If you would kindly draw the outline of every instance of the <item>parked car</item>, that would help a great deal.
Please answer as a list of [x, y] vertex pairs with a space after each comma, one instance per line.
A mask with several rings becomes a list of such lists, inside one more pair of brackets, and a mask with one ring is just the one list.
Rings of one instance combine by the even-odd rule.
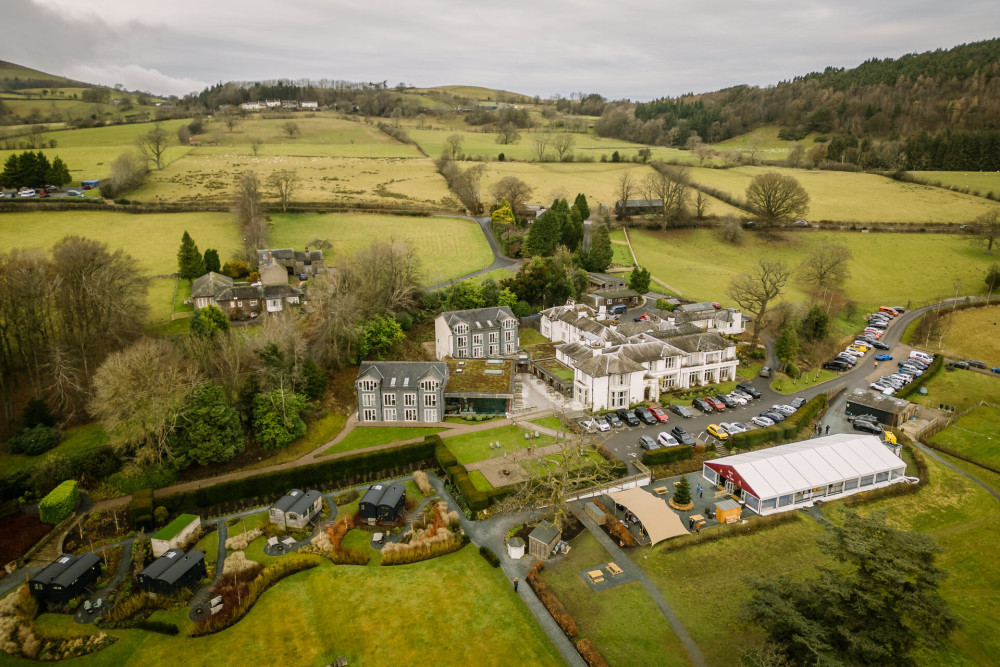
[[872, 421], [877, 422], [878, 418], [874, 415], [867, 413], [857, 415], [847, 415], [848, 421], [853, 423], [854, 421], [859, 419], [865, 421]]
[[756, 425], [762, 427], [772, 426], [776, 423], [769, 418], [761, 415], [751, 418], [751, 422]]
[[973, 368], [985, 369], [987, 367], [985, 362], [980, 360], [967, 360], [968, 365]]
[[30, 198], [36, 196], [36, 191], [33, 189], [26, 189], [19, 192], [19, 197], [24, 198]]
[[640, 447], [645, 450], [652, 450], [659, 449], [660, 446], [649, 436], [644, 435], [639, 438]]
[[886, 350], [890, 349], [888, 345], [877, 340], [873, 340], [871, 345], [877, 349]]
[[720, 425], [716, 424], [711, 424], [706, 428], [706, 432], [710, 435], [722, 440], [728, 439], [729, 435]]
[[726, 408], [734, 408], [739, 406], [740, 404], [735, 401], [727, 395], [723, 394], [720, 394], [713, 397], [718, 401], [722, 403]]
[[724, 422], [720, 422], [719, 426], [731, 435], [747, 431], [748, 429], [739, 425], [736, 423]]
[[796, 409], [796, 410], [804, 405], [807, 401], [804, 397], [794, 397], [789, 403], [789, 405]]
[[786, 419], [786, 415], [778, 411], [772, 409], [768, 409], [760, 414], [770, 419], [776, 423], [780, 423]]
[[677, 446], [680, 444], [676, 438], [666, 432], [660, 432], [657, 437], [657, 443], [664, 447], [672, 447]]
[[726, 396], [736, 405], [745, 405], [749, 402], [748, 398], [740, 393], [734, 391]]
[[742, 429], [742, 432], [745, 432], [751, 430], [750, 426], [745, 423], [741, 422], [732, 422], [733, 426], [738, 427], [736, 428]]
[[697, 444], [696, 440], [686, 431], [678, 426], [671, 429], [671, 435], [684, 445], [693, 446]]
[[605, 432], [610, 431], [612, 426], [607, 419], [599, 415], [593, 419], [598, 431]]
[[795, 226], [804, 227], [808, 227], [811, 225], [805, 220], [797, 220], [792, 224]]
[[638, 417], [626, 408], [618, 408], [615, 412], [619, 419], [631, 427], [639, 426], [640, 424]]
[[880, 354], [873, 357], [877, 361], [886, 361], [891, 360], [893, 359], [892, 355], [886, 354]]
[[763, 366], [759, 372], [759, 377], [767, 378], [771, 377], [771, 369], [767, 366]]
[[655, 417], [658, 422], [663, 423], [667, 422], [669, 419], [669, 417], [661, 408], [656, 406], [649, 407], [649, 412]]
[[761, 398], [761, 393], [751, 384], [746, 382], [742, 382], [737, 384], [737, 389], [752, 396], [752, 398], [757, 399]]
[[624, 425], [621, 419], [614, 413], [609, 413], [605, 415], [605, 418], [608, 422], [613, 428], [622, 428]]
[[862, 420], [855, 420], [853, 423], [854, 430], [860, 431], [876, 435], [882, 435], [883, 430], [879, 424]]
[[658, 420], [651, 414], [647, 408], [641, 406], [636, 408], [633, 413], [637, 419], [648, 425], [658, 424]]
[[872, 347], [869, 341], [861, 339], [856, 339], [852, 344], [853, 346], [858, 348], [866, 352]]
[[679, 416], [686, 419], [694, 417], [694, 415], [687, 407], [679, 404], [670, 404], [667, 408]]
[[846, 361], [835, 359], [824, 363], [822, 366], [823, 369], [835, 371], [845, 371], [849, 369], [849, 365]]
[[717, 412], [721, 412], [725, 410], [726, 406], [720, 401], [714, 397], [709, 396], [702, 399], [707, 403]]
[[624, 314], [627, 310], [627, 306], [624, 304], [617, 304], [608, 309], [608, 314], [615, 315], [619, 315]]
[[969, 369], [969, 363], [964, 361], [953, 361], [948, 364], [950, 368], [959, 369]]
[[791, 415], [796, 411], [794, 407], [784, 404], [776, 404], [772, 406], [772, 409], [786, 415]]
[[591, 420], [589, 421], [579, 421], [578, 423], [585, 433], [597, 433], [597, 428], [596, 421]]
[[739, 396], [745, 399], [748, 403], [754, 399], [752, 395], [745, 391], [738, 388], [733, 391], [731, 395], [735, 396]]
[[898, 314], [902, 314], [906, 312], [905, 308], [901, 306], [891, 306], [892, 309]]
[[713, 406], [704, 400], [699, 398], [695, 398], [692, 402], [692, 406], [697, 409], [706, 414], [711, 413], [715, 411]]

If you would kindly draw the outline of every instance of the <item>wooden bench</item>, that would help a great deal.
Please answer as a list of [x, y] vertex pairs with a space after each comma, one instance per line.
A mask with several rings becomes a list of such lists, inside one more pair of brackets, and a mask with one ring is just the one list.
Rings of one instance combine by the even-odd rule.
[[652, 490], [658, 495], [664, 495], [669, 493], [669, 489], [670, 488], [661, 486], [662, 487], [657, 487]]
[[607, 565], [607, 569], [609, 573], [613, 576], [617, 576], [618, 575], [623, 574], [623, 570], [613, 562], [612, 562]]
[[595, 584], [604, 582], [604, 578], [602, 570], [594, 570], [587, 573], [593, 584]]

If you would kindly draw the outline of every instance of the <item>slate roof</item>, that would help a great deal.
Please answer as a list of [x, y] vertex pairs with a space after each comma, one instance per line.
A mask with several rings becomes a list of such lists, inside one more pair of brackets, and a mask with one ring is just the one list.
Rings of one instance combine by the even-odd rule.
[[147, 577], [151, 579], [156, 579], [174, 564], [178, 560], [184, 556], [184, 551], [179, 549], [170, 549], [158, 558], [153, 561], [144, 569], [139, 574], [140, 577]]
[[262, 249], [257, 251], [258, 265], [265, 262], [270, 258], [281, 260], [284, 265], [290, 262], [299, 261], [310, 261], [323, 260], [323, 254], [321, 250], [297, 251], [291, 248], [283, 248], [279, 249]]
[[557, 538], [558, 538], [561, 532], [554, 524], [547, 522], [543, 522], [536, 527], [529, 535], [529, 539], [535, 539], [545, 544], [549, 544]]
[[305, 495], [304, 492], [299, 489], [292, 489], [284, 496], [276, 501], [269, 509], [276, 509], [285, 512], [291, 508]]
[[606, 299], [627, 298], [637, 297], [641, 295], [633, 289], [627, 287], [620, 289], [606, 289], [594, 291], [592, 294], [597, 297]]
[[382, 380], [382, 388], [393, 388], [416, 387], [421, 380], [428, 376], [434, 377], [443, 382], [448, 378], [448, 364], [444, 362], [371, 361], [363, 361], [359, 369], [357, 379], [359, 380], [366, 376], [370, 376], [377, 380]]
[[444, 318], [445, 323], [452, 329], [459, 323], [465, 323], [473, 330], [493, 328], [499, 328], [503, 320], [509, 318], [517, 319], [508, 306], [495, 307], [442, 312], [440, 316]]
[[875, 393], [867, 389], [859, 388], [854, 390], [847, 395], [847, 400], [855, 404], [885, 412], [891, 414], [898, 414], [903, 412], [911, 403], [904, 399], [884, 395], [880, 393]]
[[292, 506], [288, 508], [287, 512], [293, 512], [299, 515], [306, 514], [312, 505], [321, 495], [319, 491], [315, 490], [310, 490], [300, 496]]
[[595, 272], [588, 272], [589, 281], [594, 284], [601, 285], [618, 285], [623, 286], [627, 284], [627, 282], [624, 277], [610, 274]]
[[225, 290], [232, 287], [234, 283], [232, 278], [213, 272], [209, 272], [193, 281], [191, 294], [192, 298], [205, 297], [213, 297]]
[[647, 343], [640, 343], [623, 346], [621, 353], [633, 361], [640, 363], [647, 363], [657, 361], [665, 357], [678, 355], [682, 353], [674, 347], [657, 342], [649, 342]]
[[405, 497], [405, 487], [400, 484], [391, 484], [384, 492], [379, 499], [377, 504], [379, 508], [385, 506], [395, 508], [401, 499]]
[[735, 344], [727, 340], [717, 333], [699, 331], [701, 332], [689, 334], [668, 338], [671, 345], [687, 353], [703, 352], [710, 351], [721, 351], [735, 346]]
[[678, 306], [675, 310], [675, 312], [681, 312], [685, 313], [703, 311], [714, 311], [717, 309], [713, 306], [713, 302], [697, 302], [699, 303], [683, 304]]
[[65, 587], [69, 587], [82, 575], [89, 570], [96, 564], [100, 562], [100, 557], [92, 553], [88, 553], [80, 556], [75, 560], [67, 565], [59, 572], [55, 576], [52, 580], [53, 584]]
[[[632, 208], [662, 208], [663, 204], [663, 199], [629, 199], [627, 202], [627, 207]], [[618, 199], [615, 204], [617, 208], [621, 207], [622, 200]]]
[[200, 563], [204, 562], [204, 552], [197, 550], [192, 550], [176, 561], [172, 563], [170, 567], [157, 577], [158, 580], [170, 584], [174, 584], [182, 578]]
[[580, 362], [576, 366], [579, 371], [591, 377], [603, 377], [615, 374], [626, 374], [645, 370], [640, 364], [625, 357], [620, 354], [602, 354]]
[[574, 361], [583, 360], [594, 356], [594, 349], [589, 346], [582, 343], [573, 342], [561, 345], [556, 350]]

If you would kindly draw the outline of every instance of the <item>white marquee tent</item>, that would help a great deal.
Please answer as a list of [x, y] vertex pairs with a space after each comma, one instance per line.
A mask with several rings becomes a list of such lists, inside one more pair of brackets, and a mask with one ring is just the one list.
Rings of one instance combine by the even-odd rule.
[[638, 518], [653, 544], [668, 538], [688, 533], [678, 515], [669, 508], [664, 500], [640, 488], [632, 488], [626, 490], [607, 494], [614, 502], [625, 507]]

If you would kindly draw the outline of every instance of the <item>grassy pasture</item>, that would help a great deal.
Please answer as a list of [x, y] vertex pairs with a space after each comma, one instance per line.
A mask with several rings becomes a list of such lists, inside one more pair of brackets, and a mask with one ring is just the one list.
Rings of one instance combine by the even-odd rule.
[[422, 218], [360, 214], [324, 214], [288, 215], [274, 214], [271, 234], [272, 246], [301, 248], [314, 238], [324, 238], [331, 241], [334, 249], [325, 252], [328, 264], [343, 260], [344, 256], [366, 247], [376, 238], [406, 242], [418, 253], [425, 273], [425, 284], [435, 284], [488, 266], [493, 260], [492, 253], [478, 225], [466, 219], [443, 217]]
[[940, 349], [942, 353], [950, 357], [985, 360], [989, 367], [1000, 366], [1000, 330], [996, 327], [1000, 320], [1000, 306], [988, 306], [988, 307], [957, 310], [947, 315], [942, 327], [944, 332]]
[[[524, 663], [535, 665], [563, 665], [560, 655], [502, 573], [490, 567], [472, 544], [454, 554], [410, 565], [386, 567], [335, 566], [326, 561], [316, 568], [288, 577], [264, 593], [249, 614], [231, 628], [203, 638], [188, 639], [191, 623], [187, 618], [187, 609], [155, 616], [178, 624], [182, 633], [175, 637], [138, 630], [108, 630], [119, 640], [109, 648], [73, 661], [78, 665], [229, 664], [235, 655], [253, 655], [254, 662], [321, 666], [329, 664], [340, 656], [346, 656], [349, 664], [448, 664], [507, 665], [513, 646]], [[78, 625], [67, 615], [43, 614], [37, 622], [41, 631], [59, 636], [76, 636], [94, 633], [94, 627]], [[350, 632], [330, 632], [329, 615], [336, 610], [351, 610]], [[273, 633], [275, 618], [297, 618], [295, 632]], [[409, 601], [395, 606], [392, 614], [385, 614], [385, 600]], [[36, 664], [26, 660], [8, 659], [9, 664]]]
[[936, 407], [940, 404], [955, 406], [958, 411], [983, 401], [995, 405], [1000, 401], [1000, 376], [965, 370], [949, 370], [945, 368], [929, 381], [924, 384], [928, 390], [928, 395], [913, 394], [908, 398], [911, 402]]
[[[119, 154], [136, 151], [134, 144], [89, 147], [83, 146], [64, 146], [60, 144], [55, 148], [40, 149], [51, 160], [58, 156], [66, 163], [72, 180], [67, 187], [78, 187], [81, 180], [104, 179], [110, 177], [112, 164]], [[191, 149], [181, 146], [171, 146], [166, 152], [163, 159], [165, 169], [169, 169], [168, 165], [187, 153]], [[0, 150], [0, 160], [4, 161], [13, 153], [22, 152]], [[98, 198], [100, 192], [96, 190], [87, 191], [86, 196]], [[151, 174], [155, 176], [161, 173], [154, 170]]]
[[[846, 294], [864, 307], [891, 301], [902, 305], [922, 303], [953, 294], [956, 279], [961, 281], [963, 293], [979, 293], [985, 286], [981, 278], [992, 261], [982, 250], [970, 246], [965, 238], [957, 235], [827, 232], [788, 233], [783, 241], [765, 242], [757, 234], [747, 234], [744, 245], [734, 246], [719, 242], [713, 232], [706, 230], [678, 230], [666, 232], [630, 230], [633, 248], [641, 265], [649, 269], [653, 275], [681, 291], [683, 296], [697, 300], [717, 300], [728, 303], [725, 291], [733, 276], [750, 271], [761, 256], [782, 260], [792, 269], [800, 264], [817, 240], [843, 241], [852, 251], [851, 275], [846, 284]], [[793, 277], [786, 287], [785, 300], [802, 301], [807, 296]], [[910, 271], [910, 262], [887, 262], [886, 258], [905, 257], [920, 263], [920, 271]]]
[[996, 205], [984, 199], [934, 187], [901, 182], [873, 174], [798, 169], [785, 169], [762, 167], [739, 167], [726, 170], [691, 168], [688, 173], [695, 182], [717, 188], [743, 199], [747, 187], [756, 175], [776, 170], [795, 177], [811, 196], [807, 219], [852, 222], [889, 222], [898, 223], [947, 222], [960, 223], [969, 221]]
[[[756, 129], [749, 133], [736, 136], [721, 142], [711, 145], [717, 151], [727, 151], [734, 150], [747, 151], [751, 136], [756, 135], [760, 138], [756, 159], [773, 160], [784, 159], [788, 156], [790, 142], [779, 138], [778, 134], [781, 129], [777, 126], [765, 126]], [[816, 134], [812, 133], [799, 142], [807, 151], [814, 143], [813, 138]]]
[[980, 406], [933, 436], [932, 441], [967, 455], [975, 459], [995, 465], [1000, 465], [1000, 409], [984, 406]]
[[956, 189], [963, 192], [969, 191], [978, 192], [983, 195], [989, 193], [1000, 194], [1000, 172], [923, 171], [913, 171], [913, 176], [931, 182], [940, 182], [942, 186]]

